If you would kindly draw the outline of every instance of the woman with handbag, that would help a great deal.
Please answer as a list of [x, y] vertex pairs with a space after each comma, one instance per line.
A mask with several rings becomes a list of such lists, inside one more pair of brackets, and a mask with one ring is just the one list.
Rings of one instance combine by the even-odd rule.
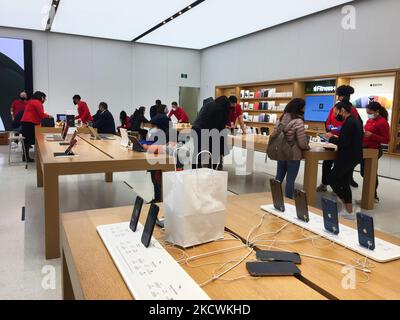
[[289, 198], [293, 199], [295, 183], [300, 167], [300, 162], [303, 157], [302, 152], [309, 149], [308, 139], [307, 139], [304, 124], [305, 100], [299, 98], [295, 98], [289, 102], [285, 109], [283, 114], [275, 126], [272, 136], [277, 133], [279, 127], [283, 128], [283, 132], [286, 140], [291, 148], [291, 159], [278, 160], [276, 180], [282, 183], [286, 176], [285, 196]]
[[[23, 161], [31, 162], [35, 161], [29, 156], [29, 150], [31, 146], [35, 144], [35, 126], [40, 124], [42, 119], [47, 118], [53, 118], [44, 112], [43, 104], [46, 100], [46, 94], [37, 90], [32, 97], [28, 102], [21, 120], [22, 134], [26, 140], [24, 142], [25, 146], [25, 150], [24, 157]], [[26, 159], [24, 158], [26, 154]]]

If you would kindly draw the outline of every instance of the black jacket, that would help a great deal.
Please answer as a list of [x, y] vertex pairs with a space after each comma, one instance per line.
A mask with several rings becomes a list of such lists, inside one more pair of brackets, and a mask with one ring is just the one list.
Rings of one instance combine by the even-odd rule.
[[131, 117], [130, 116], [131, 127], [132, 131], [139, 131], [141, 128], [142, 123], [149, 123], [149, 120], [138, 110], [137, 109]]
[[165, 111], [167, 108], [167, 106], [163, 104], [161, 106], [155, 105], [151, 106], [150, 109], [150, 119], [154, 118], [155, 117], [157, 113], [157, 109], [161, 107], [165, 114], [166, 113]]
[[193, 127], [199, 129], [216, 129], [221, 132], [225, 127], [228, 121], [229, 115], [229, 107], [225, 107], [220, 105], [213, 101], [208, 103], [202, 107], [196, 119], [193, 124]]
[[93, 127], [98, 129], [98, 133], [107, 134], [115, 134], [115, 131], [116, 132], [114, 119], [111, 113], [107, 110], [106, 110], [102, 113], [101, 114], [100, 109], [93, 118]]
[[330, 142], [338, 146], [337, 155], [335, 162], [335, 167], [342, 167], [344, 168], [357, 165], [362, 162], [363, 156], [363, 148], [362, 146], [363, 138], [361, 125], [359, 120], [354, 119], [354, 117], [350, 116], [345, 121], [342, 127], [341, 132], [339, 137], [334, 137], [330, 138]]
[[24, 113], [24, 110], [21, 110], [15, 117], [12, 124], [13, 128], [13, 129], [17, 129], [21, 127], [21, 120]]

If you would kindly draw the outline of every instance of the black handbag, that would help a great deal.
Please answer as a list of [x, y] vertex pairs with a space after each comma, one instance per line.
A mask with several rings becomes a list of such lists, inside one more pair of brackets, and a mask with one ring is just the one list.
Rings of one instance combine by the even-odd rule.
[[44, 127], [55, 127], [55, 123], [54, 118], [43, 118], [41, 121], [41, 126]]

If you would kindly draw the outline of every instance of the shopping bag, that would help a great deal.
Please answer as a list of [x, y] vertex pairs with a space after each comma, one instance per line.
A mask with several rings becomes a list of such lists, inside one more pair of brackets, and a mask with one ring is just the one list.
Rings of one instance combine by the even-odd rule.
[[227, 172], [217, 171], [206, 168], [171, 172], [163, 172], [163, 194], [166, 240], [169, 242], [182, 247], [188, 247], [212, 241], [223, 238], [224, 234], [227, 194], [227, 185], [228, 177]]

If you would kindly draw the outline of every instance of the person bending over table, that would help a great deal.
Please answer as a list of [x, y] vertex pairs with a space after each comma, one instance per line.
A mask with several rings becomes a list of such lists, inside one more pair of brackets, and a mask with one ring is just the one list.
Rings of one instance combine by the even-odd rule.
[[48, 114], [44, 112], [44, 108], [43, 105], [46, 100], [46, 94], [40, 91], [36, 91], [33, 96], [28, 102], [25, 108], [25, 110], [21, 119], [22, 134], [25, 138], [24, 144], [25, 146], [25, 155], [23, 157], [23, 161], [25, 161], [25, 156], [26, 154], [26, 161], [29, 162], [35, 162], [29, 155], [29, 150], [31, 146], [35, 144], [35, 126], [40, 124], [42, 119], [47, 118], [52, 118]]
[[146, 123], [150, 123], [148, 119], [145, 116], [145, 112], [146, 108], [143, 106], [139, 107], [141, 108], [135, 110], [134, 114], [130, 117], [131, 126], [131, 130], [140, 134], [142, 140], [145, 140], [148, 132], [148, 130], [142, 128], [142, 125]]
[[189, 123], [189, 118], [187, 114], [182, 107], [178, 106], [177, 102], [172, 102], [171, 106], [171, 110], [168, 115], [168, 118], [171, 118], [173, 114], [177, 119], [179, 124], [180, 123]]
[[[192, 159], [192, 164], [193, 170], [201, 166], [201, 157], [197, 160], [197, 155], [202, 151], [209, 151], [212, 155], [214, 165], [213, 169], [217, 168], [216, 163], [220, 163], [218, 170], [222, 170], [222, 157], [230, 153], [227, 142], [227, 136], [228, 130], [225, 128], [228, 121], [231, 103], [226, 96], [222, 96], [213, 101], [211, 101], [205, 104], [201, 109], [196, 119], [193, 124], [192, 129], [193, 140], [198, 144], [195, 146], [194, 159]], [[214, 130], [219, 133], [218, 142], [210, 136], [210, 131]], [[215, 143], [219, 143], [220, 147], [218, 151], [213, 152], [213, 146]], [[202, 140], [207, 136], [209, 137], [209, 142]], [[209, 166], [211, 166], [210, 162]]]
[[72, 97], [74, 105], [77, 105], [78, 116], [75, 116], [75, 120], [79, 120], [84, 124], [86, 125], [93, 120], [93, 117], [92, 117], [88, 106], [87, 103], [81, 100], [81, 96], [77, 94]]
[[[376, 102], [370, 102], [366, 109], [369, 119], [366, 124], [364, 130], [363, 147], [366, 148], [378, 149], [378, 160], [382, 157], [383, 153], [382, 144], [388, 144], [390, 140], [390, 127], [388, 121], [388, 112], [380, 103]], [[375, 202], [379, 204], [379, 198], [377, 192], [379, 182], [378, 175], [376, 179], [375, 196]], [[363, 159], [361, 163], [361, 175], [364, 177], [365, 160]]]
[[326, 136], [329, 140], [329, 142], [338, 145], [337, 153], [333, 168], [328, 179], [331, 187], [338, 197], [343, 203], [343, 208], [340, 212], [340, 215], [349, 220], [353, 220], [356, 218], [355, 209], [352, 199], [352, 191], [350, 185], [354, 169], [363, 160], [362, 133], [362, 129], [359, 121], [352, 116], [351, 112], [352, 104], [346, 100], [335, 104], [335, 114], [341, 116], [344, 120], [339, 137], [330, 132], [326, 133]]
[[93, 118], [93, 128], [97, 128], [99, 134], [115, 134], [115, 124], [114, 119], [111, 113], [108, 109], [108, 105], [104, 102], [100, 102], [99, 107], [99, 108], [96, 114]]

